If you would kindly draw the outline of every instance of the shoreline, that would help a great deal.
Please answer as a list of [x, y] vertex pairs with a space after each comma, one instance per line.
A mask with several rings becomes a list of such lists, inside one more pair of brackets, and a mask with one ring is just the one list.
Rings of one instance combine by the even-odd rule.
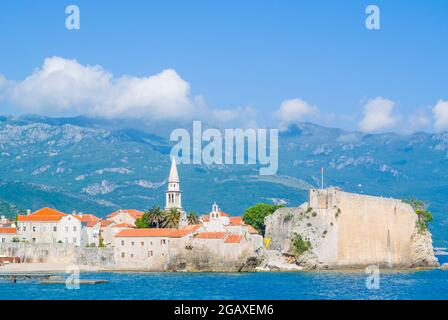
[[[95, 266], [70, 264], [46, 263], [20, 263], [16, 264], [8, 264], [0, 267], [0, 274], [12, 274], [35, 273], [73, 273], [73, 267], [78, 267], [80, 273], [99, 273], [103, 272], [124, 273], [147, 273], [188, 274], [211, 273], [227, 273], [231, 274], [242, 273], [366, 273], [365, 268], [328, 269], [302, 270], [274, 270], [260, 271], [256, 270], [243, 272], [233, 271], [186, 271], [182, 270], [176, 271], [156, 271], [141, 269], [117, 269], [103, 268]], [[380, 272], [387, 273], [419, 272], [423, 271], [440, 270], [444, 270], [440, 265], [439, 267], [399, 268], [380, 268]]]

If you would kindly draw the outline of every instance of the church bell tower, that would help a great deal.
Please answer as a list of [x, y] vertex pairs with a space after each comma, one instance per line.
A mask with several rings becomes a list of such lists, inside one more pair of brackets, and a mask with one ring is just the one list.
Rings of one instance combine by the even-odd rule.
[[179, 178], [175, 159], [173, 156], [172, 160], [170, 172], [168, 179], [168, 187], [166, 193], [166, 204], [165, 209], [168, 210], [173, 208], [177, 209], [182, 210], [181, 200], [181, 196]]

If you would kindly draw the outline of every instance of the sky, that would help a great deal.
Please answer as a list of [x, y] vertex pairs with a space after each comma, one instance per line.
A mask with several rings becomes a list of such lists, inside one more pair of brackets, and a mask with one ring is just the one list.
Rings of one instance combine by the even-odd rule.
[[[349, 1], [335, 0], [321, 1], [276, 0], [212, 1], [207, 0], [113, 1], [17, 1], [1, 1], [0, 8], [0, 114], [22, 114], [31, 113], [55, 116], [85, 114], [90, 116], [147, 118], [163, 121], [173, 119], [204, 118], [229, 126], [277, 126], [282, 129], [295, 122], [308, 121], [328, 126], [368, 132], [396, 131], [401, 132], [448, 130], [448, 2], [444, 0], [420, 1]], [[365, 25], [367, 6], [372, 4], [380, 9], [380, 29], [368, 30]], [[80, 30], [66, 30], [67, 5], [76, 5], [80, 10]]]

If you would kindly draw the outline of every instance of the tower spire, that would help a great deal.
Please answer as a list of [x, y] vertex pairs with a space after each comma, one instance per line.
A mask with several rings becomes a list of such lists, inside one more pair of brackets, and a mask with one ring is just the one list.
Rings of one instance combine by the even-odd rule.
[[168, 209], [176, 208], [177, 209], [182, 209], [181, 201], [180, 182], [177, 169], [175, 158], [173, 156], [171, 164], [171, 167], [168, 179], [168, 187], [166, 193], [166, 204], [165, 208]]
[[179, 179], [175, 157], [172, 157], [172, 160], [170, 172], [168, 180], [168, 182], [179, 183]]

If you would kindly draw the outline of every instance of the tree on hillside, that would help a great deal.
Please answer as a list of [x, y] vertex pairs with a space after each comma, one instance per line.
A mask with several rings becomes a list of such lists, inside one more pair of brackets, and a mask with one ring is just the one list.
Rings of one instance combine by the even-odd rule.
[[260, 203], [249, 208], [244, 212], [243, 217], [243, 221], [248, 224], [254, 227], [259, 232], [264, 235], [265, 230], [265, 226], [264, 221], [265, 217], [275, 212], [275, 211], [280, 208], [284, 205], [276, 205]]
[[191, 224], [198, 224], [200, 222], [198, 214], [195, 212], [190, 212], [187, 217], [188, 223]]
[[432, 213], [427, 209], [427, 206], [425, 202], [414, 198], [410, 198], [408, 199], [403, 199], [402, 201], [411, 205], [418, 217], [417, 221], [417, 225], [419, 229], [420, 233], [427, 229], [427, 224], [432, 221], [433, 217]]
[[178, 228], [181, 215], [181, 212], [177, 209], [173, 208], [164, 213], [164, 220], [162, 226], [164, 228]]

